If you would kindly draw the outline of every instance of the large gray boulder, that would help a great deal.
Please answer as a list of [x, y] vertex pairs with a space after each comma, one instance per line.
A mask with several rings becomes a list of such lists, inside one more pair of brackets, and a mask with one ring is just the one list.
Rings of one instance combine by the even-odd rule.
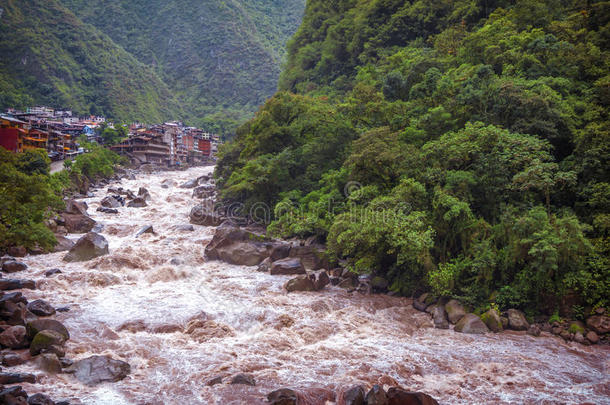
[[93, 232], [89, 232], [78, 240], [62, 260], [69, 262], [86, 261], [109, 253], [108, 244], [107, 240], [103, 236]]
[[464, 308], [458, 300], [452, 299], [445, 304], [445, 309], [447, 313], [448, 321], [455, 325], [466, 313]]
[[62, 214], [62, 217], [65, 223], [64, 226], [69, 233], [86, 233], [92, 230], [96, 223], [96, 221], [86, 215], [78, 214]]
[[434, 305], [432, 313], [433, 320], [435, 328], [442, 329], [449, 329], [449, 323], [447, 318], [447, 314], [445, 308], [441, 305]]
[[5, 261], [2, 265], [2, 271], [6, 273], [11, 273], [20, 272], [25, 270], [29, 267], [26, 264], [18, 261]]
[[87, 211], [88, 207], [87, 203], [84, 201], [79, 201], [72, 199], [66, 201], [66, 207], [65, 212], [69, 214], [86, 215], [87, 215]]
[[306, 274], [306, 270], [300, 258], [287, 258], [285, 259], [281, 259], [276, 261], [271, 264], [270, 273], [272, 275], [291, 275]]
[[100, 205], [105, 208], [117, 208], [122, 206], [123, 205], [121, 201], [117, 198], [114, 196], [107, 196], [101, 200]]
[[53, 247], [53, 252], [57, 252], [68, 251], [74, 246], [75, 242], [71, 240], [64, 236], [55, 234], [55, 237], [57, 241], [57, 244]]
[[500, 315], [496, 310], [491, 309], [481, 315], [481, 318], [486, 325], [491, 331], [495, 332], [499, 332], [503, 330], [503, 327]]
[[299, 291], [314, 291], [315, 287], [314, 283], [309, 276], [300, 276], [290, 280], [285, 283], [284, 287], [288, 292]]
[[105, 382], [116, 382], [121, 380], [127, 376], [131, 370], [130, 365], [123, 361], [114, 359], [104, 356], [98, 356], [96, 355], [76, 362], [67, 370], [73, 373], [79, 381], [87, 385], [94, 385]]
[[507, 312], [508, 324], [508, 328], [519, 331], [527, 331], [529, 327], [529, 324], [526, 319], [524, 313], [516, 309], [509, 309]]
[[483, 321], [475, 314], [470, 313], [465, 315], [459, 320], [455, 326], [454, 330], [458, 332], [464, 333], [477, 334], [482, 334], [488, 332], [489, 330]]
[[214, 212], [213, 207], [210, 207], [206, 204], [199, 204], [192, 208], [189, 214], [189, 221], [191, 224], [207, 226], [219, 226], [223, 222], [224, 218], [220, 216], [217, 212]]
[[252, 266], [259, 265], [263, 260], [271, 255], [276, 244], [264, 236], [242, 228], [237, 227], [227, 222], [217, 228], [214, 236], [205, 249], [205, 254], [208, 259], [213, 260], [221, 260], [231, 264]]

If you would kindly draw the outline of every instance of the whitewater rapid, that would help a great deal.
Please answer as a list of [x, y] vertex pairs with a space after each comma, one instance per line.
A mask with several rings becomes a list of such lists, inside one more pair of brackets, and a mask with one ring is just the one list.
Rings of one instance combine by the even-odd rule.
[[[22, 384], [28, 393], [45, 392], [55, 400], [67, 399], [76, 404], [263, 404], [268, 392], [285, 387], [304, 390], [334, 390], [355, 384], [387, 384], [427, 393], [445, 404], [514, 403], [610, 403], [610, 352], [607, 346], [584, 346], [551, 336], [537, 338], [515, 333], [469, 335], [433, 328], [428, 315], [414, 310], [407, 298], [351, 293], [328, 285], [324, 291], [287, 293], [281, 287], [291, 276], [271, 276], [252, 268], [205, 260], [203, 250], [214, 234], [214, 228], [194, 225], [195, 232], [177, 230], [176, 226], [188, 224], [188, 212], [196, 202], [191, 196], [192, 190], [178, 188], [181, 183], [213, 171], [211, 166], [180, 171], [145, 174], [134, 180], [122, 180], [109, 185], [137, 191], [140, 186], [148, 189], [152, 198], [146, 208], [119, 208], [118, 216], [95, 211], [107, 188], [94, 191], [94, 197], [86, 199], [90, 216], [103, 226], [100, 232], [109, 242], [110, 254], [87, 262], [63, 263], [64, 252], [24, 258], [29, 268], [21, 277], [37, 280], [38, 290], [25, 292], [29, 300], [43, 298], [56, 307], [68, 306], [71, 310], [55, 316], [68, 327], [72, 338], [66, 345], [66, 357], [76, 360], [100, 353], [130, 363], [132, 373], [120, 382], [87, 387], [68, 374], [46, 375], [31, 363], [10, 369], [40, 374], [39, 384]], [[228, 385], [229, 376], [246, 372], [255, 376], [256, 386]], [[228, 376], [220, 385], [206, 386], [205, 381], [217, 376]], [[152, 225], [156, 234], [134, 235], [143, 225]], [[56, 267], [63, 272], [47, 279], [43, 272]], [[174, 186], [161, 188], [161, 181], [171, 179]]]

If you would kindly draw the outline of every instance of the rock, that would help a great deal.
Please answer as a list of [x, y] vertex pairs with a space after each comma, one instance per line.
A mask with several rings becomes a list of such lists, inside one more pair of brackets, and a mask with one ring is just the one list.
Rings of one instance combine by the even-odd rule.
[[435, 328], [444, 329], [449, 329], [449, 324], [446, 311], [443, 306], [439, 305], [434, 305], [434, 308], [432, 313], [434, 325]]
[[28, 347], [29, 342], [28, 341], [26, 333], [26, 327], [19, 325], [14, 325], [16, 326], [11, 326], [3, 331], [0, 335], [0, 344], [4, 347], [12, 349], [19, 349]]
[[185, 225], [178, 225], [175, 227], [176, 231], [185, 232], [193, 232], [194, 230], [194, 229], [193, 225], [187, 224], [183, 224]]
[[290, 249], [291, 251], [291, 245], [287, 243], [281, 242], [277, 243], [272, 244], [271, 252], [269, 257], [271, 261], [272, 262], [289, 257]]
[[222, 376], [218, 376], [210, 379], [205, 382], [204, 385], [209, 386], [217, 385], [222, 383], [223, 378]]
[[574, 341], [581, 344], [585, 343], [585, 338], [581, 332], [576, 332], [573, 339]]
[[298, 396], [296, 392], [292, 389], [282, 388], [284, 389], [279, 389], [272, 392], [267, 395], [267, 400], [270, 404], [275, 405], [298, 405]]
[[455, 326], [454, 330], [458, 332], [464, 333], [477, 334], [481, 334], [485, 333], [489, 331], [487, 327], [479, 317], [474, 314], [470, 313], [465, 315], [459, 320]]
[[96, 223], [93, 219], [88, 216], [80, 214], [63, 214], [62, 216], [65, 222], [65, 227], [69, 233], [86, 233], [92, 230]]
[[415, 309], [421, 311], [421, 312], [425, 312], [428, 306], [427, 304], [418, 298], [413, 300], [413, 304], [412, 304]]
[[59, 269], [55, 268], [53, 269], [52, 269], [45, 271], [45, 277], [50, 277], [56, 274], [60, 274], [63, 272]]
[[378, 293], [382, 293], [387, 292], [389, 284], [389, 283], [385, 278], [378, 276], [376, 276], [371, 279], [371, 283], [370, 284], [373, 291], [374, 292]]
[[53, 252], [59, 252], [68, 251], [74, 246], [75, 242], [68, 238], [64, 236], [55, 234], [55, 237], [57, 241], [57, 244], [53, 247]]
[[314, 282], [307, 276], [301, 276], [290, 280], [285, 283], [284, 287], [288, 292], [299, 291], [314, 291], [315, 289]]
[[339, 399], [338, 404], [353, 405], [365, 405], [365, 391], [363, 387], [359, 385], [350, 388], [346, 390], [341, 394]]
[[114, 196], [105, 196], [100, 202], [101, 207], [106, 208], [111, 208], [111, 209], [120, 207], [123, 205], [120, 199], [119, 199]]
[[15, 386], [6, 388], [0, 385], [0, 404], [13, 405], [26, 405], [28, 396], [21, 386]]
[[344, 289], [351, 290], [355, 289], [358, 285], [358, 279], [354, 277], [347, 277], [339, 282], [337, 286]]
[[597, 344], [599, 340], [599, 338], [595, 331], [589, 331], [585, 336], [588, 341], [592, 344]]
[[83, 215], [87, 215], [87, 211], [88, 207], [87, 203], [83, 201], [78, 201], [73, 199], [69, 199], [71, 200], [66, 201], [66, 207], [65, 212], [69, 214]]
[[108, 214], [118, 214], [119, 211], [115, 208], [98, 207], [96, 210], [96, 211]]
[[4, 279], [0, 278], [0, 291], [12, 290], [19, 289], [36, 289], [36, 283], [32, 280], [10, 279]]
[[33, 339], [39, 332], [47, 330], [51, 330], [57, 332], [63, 336], [64, 340], [70, 340], [70, 335], [66, 327], [60, 322], [54, 319], [37, 319], [31, 321], [26, 324], [26, 329], [28, 338]]
[[2, 365], [9, 367], [11, 367], [25, 363], [27, 361], [23, 357], [16, 353], [5, 353], [2, 357]]
[[38, 393], [28, 397], [28, 405], [55, 405], [55, 402], [51, 400], [51, 398], [43, 394], [39, 393]]
[[5, 262], [10, 261], [15, 261], [15, 258], [11, 256], [7, 255], [3, 255], [5, 256], [0, 257], [0, 268]]
[[27, 269], [28, 267], [26, 264], [18, 261], [7, 261], [2, 264], [2, 271], [6, 273], [13, 273], [23, 271]]
[[294, 258], [300, 258], [305, 268], [313, 270], [317, 270], [330, 267], [328, 261], [326, 257], [325, 248], [322, 246], [311, 245], [309, 246], [294, 246], [294, 245], [290, 247], [289, 257]]
[[452, 299], [445, 304], [445, 311], [446, 309], [448, 319], [452, 324], [456, 324], [466, 313], [464, 308], [458, 300]]
[[594, 331], [599, 334], [605, 334], [610, 332], [610, 317], [603, 315], [595, 315], [590, 317], [586, 321], [586, 326]]
[[527, 334], [532, 336], [536, 337], [540, 336], [541, 330], [539, 326], [534, 324], [530, 325], [527, 331]]
[[198, 225], [209, 226], [218, 226], [222, 223], [223, 219], [219, 214], [213, 211], [212, 207], [208, 207], [201, 204], [192, 208], [189, 215], [189, 219], [190, 223]]
[[204, 185], [197, 187], [193, 190], [192, 197], [198, 199], [200, 199], [213, 198], [216, 190], [214, 186], [212, 185]]
[[142, 198], [146, 201], [149, 201], [151, 198], [151, 196], [149, 192], [146, 188], [140, 187], [138, 191], [138, 192], [137, 196]]
[[317, 271], [313, 271], [308, 274], [308, 277], [312, 280], [314, 287], [315, 290], [318, 291], [322, 290], [324, 287], [330, 283], [330, 279], [326, 270], [319, 270]]
[[269, 257], [265, 259], [258, 265], [257, 271], [260, 272], [269, 272], [271, 267], [272, 260]]
[[409, 392], [400, 388], [396, 387], [392, 387], [387, 390], [388, 405], [439, 405], [437, 401], [429, 395], [424, 393], [416, 392]]
[[138, 208], [147, 207], [147, 204], [144, 198], [140, 197], [136, 197], [127, 204], [127, 207]]
[[382, 386], [378, 385], [374, 385], [368, 392], [365, 397], [365, 401], [367, 405], [387, 405], [388, 403], [387, 395]]
[[193, 179], [184, 183], [179, 186], [181, 188], [195, 188], [198, 184], [198, 179]]
[[25, 257], [27, 254], [27, 250], [25, 247], [21, 246], [12, 246], [7, 249], [7, 252], [9, 256], [18, 257]]
[[230, 384], [243, 384], [245, 385], [256, 386], [254, 377], [250, 374], [240, 373], [242, 374], [238, 374], [232, 378]]
[[522, 330], [528, 330], [529, 324], [526, 319], [524, 314], [520, 311], [515, 309], [509, 309], [507, 312], [508, 324], [508, 328], [519, 331]]
[[138, 197], [132, 192], [133, 191], [127, 190], [125, 194], [127, 198], [127, 199], [132, 200]]
[[0, 384], [13, 384], [26, 382], [29, 383], [35, 383], [36, 379], [33, 374], [23, 373], [0, 373]]
[[107, 240], [102, 236], [93, 232], [89, 232], [78, 240], [63, 259], [64, 261], [69, 262], [86, 261], [109, 253]]
[[104, 356], [95, 355], [82, 360], [77, 361], [66, 371], [73, 372], [77, 379], [81, 382], [87, 385], [95, 385], [104, 382], [116, 382], [121, 380], [127, 376], [131, 370], [130, 365], [123, 361], [114, 359]]
[[300, 259], [296, 258], [287, 258], [285, 259], [281, 259], [276, 261], [271, 264], [270, 273], [272, 275], [289, 275], [304, 274], [306, 273], [305, 268], [303, 264]]
[[55, 353], [43, 353], [38, 356], [37, 360], [37, 364], [40, 369], [49, 373], [56, 374], [61, 373], [62, 367], [58, 357]]
[[502, 322], [499, 314], [496, 310], [492, 309], [491, 308], [481, 316], [482, 320], [489, 329], [494, 332], [499, 332], [503, 330]]
[[231, 264], [239, 265], [254, 266], [260, 264], [263, 260], [269, 256], [274, 244], [262, 235], [237, 227], [226, 221], [218, 227], [212, 239], [205, 249], [205, 254], [208, 259], [213, 260], [221, 260]]
[[39, 299], [29, 303], [27, 306], [28, 310], [36, 315], [45, 317], [46, 316], [52, 316], [56, 311], [50, 304], [43, 300]]
[[152, 225], [146, 225], [142, 227], [141, 227], [139, 231], [137, 232], [135, 236], [136, 238], [145, 233], [155, 234], [154, 230]]
[[166, 189], [175, 184], [173, 180], [169, 179], [164, 179], [161, 183], [161, 188], [162, 188]]
[[62, 334], [53, 330], [43, 330], [36, 334], [32, 341], [30, 345], [30, 354], [34, 356], [38, 354], [43, 350], [50, 348], [52, 346], [60, 346], [64, 344], [66, 340], [65, 336]]

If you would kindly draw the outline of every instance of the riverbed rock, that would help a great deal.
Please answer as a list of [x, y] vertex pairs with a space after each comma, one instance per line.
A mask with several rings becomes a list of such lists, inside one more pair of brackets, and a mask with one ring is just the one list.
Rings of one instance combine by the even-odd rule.
[[435, 328], [442, 329], [449, 329], [449, 323], [447, 318], [447, 314], [445, 308], [441, 305], [434, 305], [434, 308], [432, 314], [434, 325]]
[[539, 326], [535, 324], [531, 324], [533, 325], [530, 325], [527, 331], [527, 334], [531, 336], [537, 337], [540, 336], [541, 332], [541, 330]]
[[470, 313], [465, 315], [456, 323], [454, 330], [457, 332], [473, 334], [482, 334], [488, 332], [489, 330], [483, 321], [475, 314]]
[[62, 367], [60, 361], [58, 357], [55, 353], [42, 353], [37, 357], [36, 362], [39, 368], [42, 370], [52, 374], [56, 374], [61, 373]]
[[231, 264], [251, 266], [256, 266], [269, 256], [275, 244], [264, 236], [235, 226], [226, 221], [217, 228], [214, 236], [205, 249], [205, 254], [208, 259], [213, 260], [221, 260]]
[[27, 360], [23, 357], [17, 353], [12, 353], [8, 352], [10, 353], [5, 353], [1, 356], [2, 358], [2, 365], [9, 367], [13, 367], [19, 365], [24, 364]]
[[298, 405], [298, 397], [297, 392], [291, 389], [283, 388], [272, 392], [267, 395], [267, 401], [272, 405]]
[[6, 273], [13, 273], [23, 271], [27, 269], [28, 267], [25, 263], [17, 261], [7, 261], [2, 264], [2, 271]]
[[292, 258], [299, 258], [306, 269], [317, 270], [330, 267], [325, 254], [325, 248], [320, 245], [312, 245], [304, 246], [292, 245], [288, 256]]
[[339, 394], [338, 403], [340, 405], [365, 405], [365, 398], [366, 392], [364, 388], [360, 385], [356, 385], [349, 388]]
[[65, 212], [69, 214], [86, 215], [87, 215], [87, 211], [88, 207], [87, 203], [84, 201], [79, 201], [72, 199], [66, 201], [66, 207]]
[[148, 207], [146, 206], [148, 205], [143, 197], [136, 197], [127, 204], [127, 207], [138, 208]]
[[161, 188], [168, 189], [166, 188], [172, 187], [176, 184], [175, 183], [173, 180], [169, 179], [164, 179], [161, 183]]
[[308, 277], [312, 280], [314, 287], [315, 290], [318, 291], [322, 290], [324, 287], [330, 283], [330, 279], [326, 270], [319, 270], [317, 271], [313, 271], [308, 273]]
[[234, 376], [231, 381], [230, 384], [242, 384], [246, 385], [255, 386], [256, 385], [254, 377], [251, 374], [241, 373]]
[[376, 384], [368, 391], [365, 397], [365, 401], [367, 405], [387, 405], [388, 401], [386, 393], [382, 386]]
[[34, 356], [38, 354], [43, 350], [49, 349], [53, 346], [60, 346], [64, 344], [66, 340], [65, 336], [62, 334], [53, 330], [43, 330], [36, 334], [32, 341], [30, 345], [30, 354]]
[[56, 234], [55, 237], [57, 241], [57, 244], [53, 247], [53, 252], [57, 253], [58, 252], [68, 251], [74, 246], [75, 242], [65, 236]]
[[184, 224], [183, 225], [179, 225], [175, 226], [175, 230], [181, 232], [192, 232], [195, 230], [192, 224]]
[[98, 207], [96, 210], [96, 211], [108, 214], [118, 214], [119, 211], [115, 208]]
[[257, 270], [259, 272], [269, 272], [271, 267], [272, 262], [271, 258], [267, 257], [258, 265]]
[[494, 309], [490, 309], [481, 315], [481, 319], [490, 330], [497, 333], [503, 330], [502, 322], [500, 318], [500, 314]]
[[65, 222], [65, 227], [69, 233], [86, 233], [92, 230], [96, 223], [93, 219], [88, 216], [80, 214], [61, 214]]
[[315, 289], [314, 282], [307, 276], [300, 276], [290, 280], [285, 283], [284, 287], [288, 292], [299, 291], [314, 291]]
[[181, 188], [193, 188], [197, 186], [198, 184], [198, 178], [194, 179], [191, 179], [184, 183], [179, 186]]
[[48, 270], [44, 272], [45, 277], [52, 277], [52, 276], [57, 274], [61, 274], [62, 272], [61, 270], [57, 268], [53, 268]]
[[305, 268], [300, 258], [287, 258], [285, 259], [281, 259], [276, 261], [271, 264], [270, 273], [272, 275], [292, 275], [305, 274], [306, 272]]
[[147, 201], [151, 200], [151, 196], [149, 192], [146, 188], [142, 187], [140, 187], [138, 191], [137, 196], [142, 198], [146, 201]]
[[104, 208], [114, 209], [118, 208], [122, 206], [122, 204], [120, 200], [114, 196], [105, 196], [100, 202], [100, 206]]
[[28, 347], [29, 343], [26, 332], [26, 328], [21, 325], [14, 325], [16, 326], [11, 326], [3, 331], [0, 335], [0, 344], [4, 347], [12, 349], [19, 349]]
[[522, 331], [524, 330], [527, 331], [529, 327], [529, 324], [526, 319], [524, 313], [516, 309], [509, 309], [507, 312], [508, 323], [508, 327], [513, 330]]
[[28, 396], [26, 392], [19, 386], [6, 387], [0, 386], [0, 403], [8, 405], [26, 405]]
[[146, 225], [142, 227], [141, 227], [135, 236], [136, 238], [140, 236], [145, 233], [155, 234], [154, 230], [152, 225]]
[[[27, 404], [30, 405], [56, 405], [55, 401], [52, 401], [50, 397], [41, 393], [38, 393], [28, 397], [28, 401]], [[57, 405], [59, 405], [59, 403], [57, 403]]]
[[586, 321], [586, 326], [594, 331], [599, 334], [605, 334], [610, 332], [610, 317], [605, 315], [595, 315], [590, 317]]
[[21, 246], [12, 246], [7, 249], [7, 252], [9, 256], [18, 257], [25, 257], [27, 254], [27, 250], [25, 247]]
[[592, 331], [588, 331], [590, 332], [587, 332], [586, 336], [585, 336], [588, 341], [592, 344], [597, 344], [599, 341], [599, 337], [596, 332]]
[[465, 309], [459, 301], [452, 299], [445, 304], [445, 309], [447, 313], [448, 319], [452, 324], [456, 324], [466, 313]]
[[24, 383], [24, 382], [31, 383], [36, 383], [36, 378], [33, 374], [25, 373], [0, 373], [0, 384], [9, 384]]
[[27, 308], [28, 310], [38, 316], [47, 317], [45, 316], [50, 316], [56, 313], [55, 308], [47, 302], [41, 299], [38, 299], [28, 303]]
[[89, 232], [78, 240], [63, 259], [65, 262], [71, 262], [86, 261], [109, 253], [108, 244], [107, 240], [101, 235], [93, 232]]
[[17, 279], [6, 279], [0, 278], [0, 291], [12, 290], [19, 289], [36, 289], [36, 285], [33, 280]]
[[209, 386], [218, 385], [216, 384], [221, 384], [223, 380], [223, 376], [216, 376], [205, 381], [204, 385]]
[[212, 185], [203, 185], [197, 187], [193, 190], [192, 197], [198, 199], [200, 199], [213, 198], [216, 190], [214, 186]]
[[30, 321], [26, 324], [26, 329], [28, 337], [32, 340], [40, 331], [50, 330], [54, 331], [62, 335], [65, 340], [70, 340], [70, 335], [66, 327], [60, 322], [54, 319], [37, 319]]
[[390, 387], [387, 392], [388, 405], [439, 405], [437, 401], [434, 398], [427, 394], [419, 392], [409, 392], [403, 389], [396, 387]]
[[224, 219], [218, 213], [213, 211], [212, 207], [205, 204], [199, 204], [192, 208], [189, 214], [189, 222], [192, 224], [207, 226], [218, 226], [222, 223]]
[[130, 365], [123, 361], [114, 359], [104, 356], [95, 355], [76, 362], [68, 370], [73, 373], [79, 381], [87, 385], [95, 385], [104, 382], [116, 382], [121, 380], [127, 376], [131, 371]]

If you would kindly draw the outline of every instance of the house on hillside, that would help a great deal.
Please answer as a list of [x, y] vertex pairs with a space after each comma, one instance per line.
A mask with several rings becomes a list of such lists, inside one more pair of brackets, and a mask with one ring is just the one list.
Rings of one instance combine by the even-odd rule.
[[29, 123], [7, 115], [0, 115], [0, 145], [7, 150], [16, 153], [23, 151], [23, 138], [28, 135]]

